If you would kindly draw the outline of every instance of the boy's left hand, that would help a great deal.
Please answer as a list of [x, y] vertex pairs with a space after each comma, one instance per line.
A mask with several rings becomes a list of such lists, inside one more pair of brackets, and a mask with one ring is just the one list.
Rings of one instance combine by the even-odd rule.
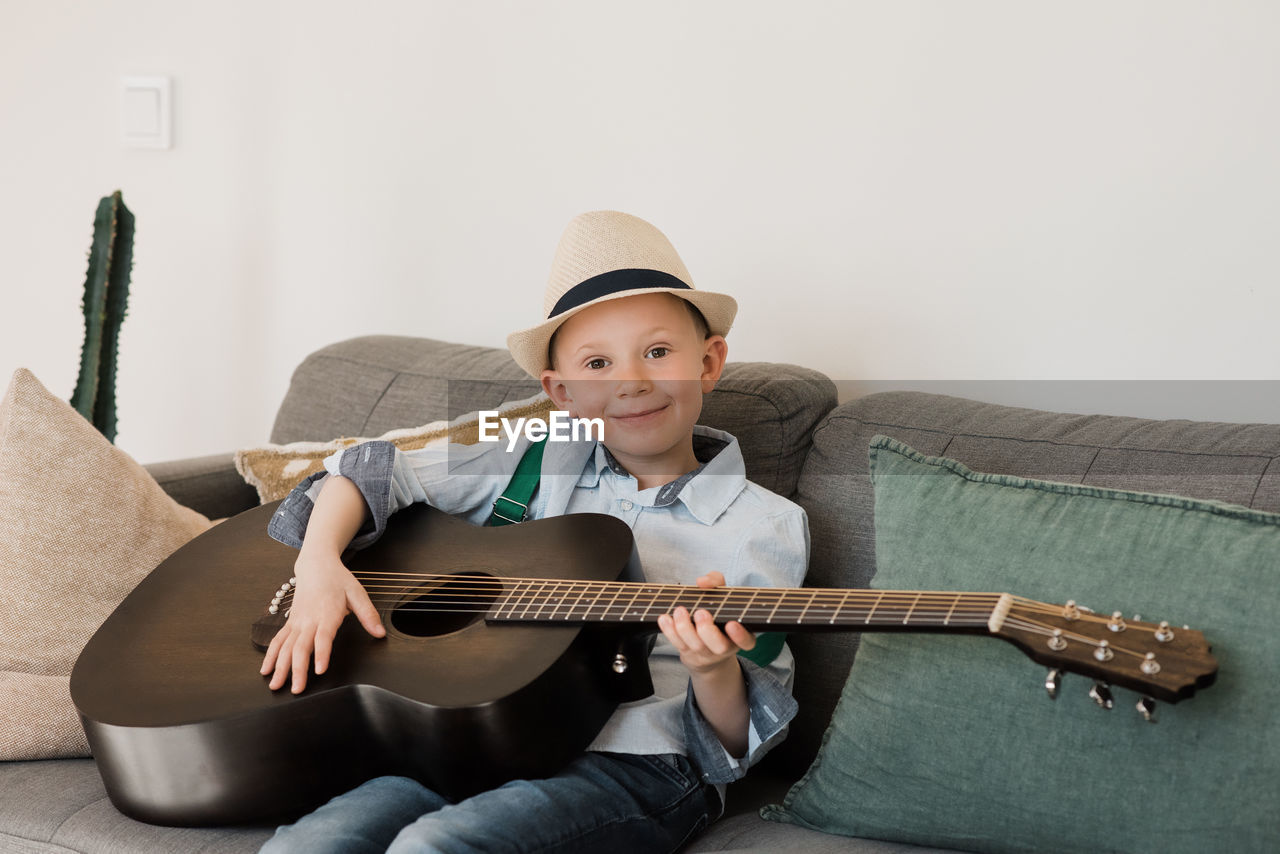
[[[682, 605], [669, 614], [662, 614], [658, 620], [659, 628], [680, 654], [681, 661], [691, 673], [704, 673], [712, 671], [723, 662], [736, 656], [739, 650], [751, 650], [755, 644], [755, 636], [736, 621], [728, 621], [723, 632], [714, 622], [708, 610], [699, 608], [691, 615]], [[707, 589], [722, 586], [725, 582], [723, 575], [717, 570], [697, 578], [696, 585]]]

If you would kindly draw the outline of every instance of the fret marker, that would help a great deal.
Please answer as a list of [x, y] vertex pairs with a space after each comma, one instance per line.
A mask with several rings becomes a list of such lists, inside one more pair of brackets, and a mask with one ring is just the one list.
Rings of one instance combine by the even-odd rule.
[[1006, 593], [1001, 595], [992, 612], [988, 620], [988, 626], [991, 633], [995, 634], [999, 632], [1010, 611], [1012, 605], [1013, 599], [1010, 594]]

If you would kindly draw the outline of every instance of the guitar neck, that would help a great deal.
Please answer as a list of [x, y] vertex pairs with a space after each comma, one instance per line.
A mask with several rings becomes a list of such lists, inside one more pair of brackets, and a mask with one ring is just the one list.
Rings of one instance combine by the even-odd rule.
[[577, 624], [600, 623], [655, 624], [661, 615], [679, 608], [708, 610], [719, 625], [736, 620], [752, 631], [860, 630], [875, 631], [994, 632], [1000, 628], [1012, 600], [1007, 594], [993, 593], [838, 589], [834, 588], [699, 588], [690, 586], [530, 579], [521, 579], [488, 610], [485, 618], [491, 622]]

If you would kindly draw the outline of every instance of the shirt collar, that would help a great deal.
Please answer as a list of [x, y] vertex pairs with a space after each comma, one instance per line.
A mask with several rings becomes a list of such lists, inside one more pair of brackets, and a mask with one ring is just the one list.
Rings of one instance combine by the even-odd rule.
[[[642, 491], [652, 494], [652, 502], [641, 501], [656, 507], [665, 507], [680, 500], [697, 520], [707, 525], [713, 524], [746, 486], [745, 466], [738, 440], [730, 433], [699, 425], [693, 428], [694, 453], [701, 463], [699, 467], [662, 486]], [[595, 488], [606, 471], [619, 478], [633, 478], [599, 441], [594, 452], [590, 454], [577, 485], [586, 488]]]

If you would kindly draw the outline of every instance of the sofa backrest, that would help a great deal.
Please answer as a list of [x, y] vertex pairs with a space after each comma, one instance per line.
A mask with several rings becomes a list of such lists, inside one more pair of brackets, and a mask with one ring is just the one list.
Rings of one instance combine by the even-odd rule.
[[[295, 371], [273, 426], [271, 442], [326, 441], [340, 436], [373, 437], [393, 429], [411, 427], [457, 416], [535, 395], [541, 386], [522, 371], [504, 350], [398, 336], [366, 336], [335, 343], [307, 356]], [[741, 362], [728, 364], [716, 389], [706, 397], [700, 423], [735, 434], [740, 441], [750, 479], [784, 496], [793, 495], [816, 423], [837, 404], [834, 384], [818, 371], [785, 364]]]
[[[891, 436], [925, 454], [950, 457], [977, 471], [1223, 501], [1280, 513], [1280, 425], [1151, 420], [1118, 416], [1067, 414], [989, 404], [961, 398], [916, 392], [883, 392], [840, 405], [818, 424], [795, 498], [808, 512], [813, 548], [806, 586], [866, 588], [875, 574], [874, 499], [868, 475], [868, 444], [876, 433]], [[813, 758], [853, 660], [858, 634], [795, 634], [788, 640], [797, 658], [795, 695], [801, 707], [789, 738], [766, 760], [798, 777]]]

